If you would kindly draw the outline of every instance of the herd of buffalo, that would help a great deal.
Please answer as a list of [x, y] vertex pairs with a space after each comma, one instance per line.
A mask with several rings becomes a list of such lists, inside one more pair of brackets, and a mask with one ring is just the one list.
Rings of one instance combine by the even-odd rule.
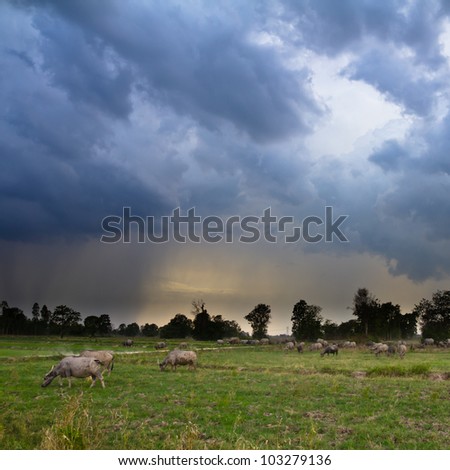
[[[114, 355], [113, 351], [97, 350], [86, 350], [75, 356], [65, 357], [46, 374], [42, 383], [42, 387], [48, 386], [54, 378], [59, 377], [61, 382], [63, 378], [68, 378], [70, 388], [72, 377], [79, 378], [92, 377], [92, 388], [98, 379], [104, 388], [103, 372], [110, 374], [114, 366]], [[172, 370], [176, 370], [177, 366], [187, 366], [191, 369], [197, 368], [197, 353], [188, 349], [188, 343], [181, 343], [177, 348], [169, 352], [159, 365], [161, 371], [170, 366]], [[357, 343], [350, 341], [330, 344], [325, 340], [319, 338], [316, 342], [311, 343], [308, 348], [309, 351], [320, 351], [320, 356], [337, 356], [340, 349], [353, 349], [357, 347]], [[408, 349], [405, 341], [399, 341], [395, 344], [375, 343], [370, 341], [364, 345], [378, 357], [382, 354], [389, 356], [397, 354], [402, 360]], [[265, 345], [270, 344], [269, 339], [265, 338], [261, 340], [241, 340], [237, 338], [231, 338], [227, 340], [218, 340], [217, 343], [220, 348], [224, 343], [235, 344]], [[286, 341], [283, 348], [285, 351], [296, 350], [300, 353], [305, 352], [305, 342]], [[422, 344], [415, 347], [423, 348], [436, 345], [432, 338], [426, 338]], [[166, 342], [158, 342], [154, 348], [158, 350], [163, 350], [167, 348]], [[436, 346], [445, 347], [450, 347], [450, 339], [440, 342]], [[133, 340], [129, 339], [123, 342], [123, 346], [130, 347], [134, 344]], [[411, 344], [410, 349], [415, 348]]]

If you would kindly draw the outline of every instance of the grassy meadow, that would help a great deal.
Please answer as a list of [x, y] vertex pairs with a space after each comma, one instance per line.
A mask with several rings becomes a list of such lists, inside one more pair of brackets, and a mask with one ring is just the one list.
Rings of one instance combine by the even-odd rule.
[[[376, 357], [364, 347], [354, 350], [341, 350], [337, 357], [320, 357], [318, 352], [286, 352], [281, 345], [218, 347], [213, 343], [190, 342], [190, 346], [198, 352], [199, 366], [195, 372], [181, 366], [176, 372], [160, 371], [157, 363], [167, 352], [154, 350], [155, 340], [138, 339], [132, 348], [124, 348], [116, 338], [92, 340], [85, 338], [21, 338], [0, 337], [0, 449], [309, 449], [450, 449], [450, 349], [434, 349], [410, 351], [402, 361], [397, 357]], [[91, 389], [89, 379], [73, 379], [70, 390], [65, 379], [61, 387], [57, 378], [46, 389], [40, 386], [44, 376], [63, 355], [75, 354], [86, 348], [114, 350], [116, 356], [114, 370], [110, 376], [105, 374], [106, 389], [98, 383]], [[171, 341], [168, 349], [173, 349], [180, 341]]]

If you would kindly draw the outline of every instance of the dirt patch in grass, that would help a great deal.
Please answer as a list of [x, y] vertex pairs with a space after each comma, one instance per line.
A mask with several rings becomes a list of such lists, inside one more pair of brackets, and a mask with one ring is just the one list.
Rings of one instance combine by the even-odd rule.
[[351, 374], [352, 377], [359, 378], [365, 378], [367, 376], [367, 372], [363, 371], [353, 371]]
[[431, 373], [427, 376], [430, 380], [439, 381], [449, 380], [450, 378], [450, 373]]

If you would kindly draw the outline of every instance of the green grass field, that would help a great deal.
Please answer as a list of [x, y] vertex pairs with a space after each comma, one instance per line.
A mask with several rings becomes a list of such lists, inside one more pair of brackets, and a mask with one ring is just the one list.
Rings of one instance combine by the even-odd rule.
[[[218, 348], [212, 343], [189, 343], [198, 352], [199, 366], [195, 372], [180, 367], [176, 372], [160, 372], [157, 362], [166, 352], [154, 350], [155, 341], [138, 339], [133, 348], [122, 347], [118, 339], [98, 339], [13, 338], [3, 337], [0, 341], [0, 449], [346, 449], [450, 449], [450, 444], [450, 350], [431, 349], [409, 352], [402, 361], [397, 357], [375, 357], [367, 349], [341, 350], [337, 357], [322, 357], [316, 352], [286, 352], [279, 346], [243, 346]], [[75, 354], [86, 348], [114, 350], [116, 354], [115, 366], [111, 376], [105, 375], [106, 388], [102, 389], [99, 383], [91, 389], [88, 379], [74, 379], [70, 390], [66, 380], [61, 388], [57, 379], [47, 388], [40, 387], [44, 374], [65, 354]], [[170, 350], [181, 341], [169, 342]]]

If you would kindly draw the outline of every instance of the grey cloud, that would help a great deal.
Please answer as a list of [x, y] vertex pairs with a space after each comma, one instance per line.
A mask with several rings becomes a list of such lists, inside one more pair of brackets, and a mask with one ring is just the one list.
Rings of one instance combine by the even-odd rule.
[[401, 164], [402, 160], [406, 157], [406, 152], [402, 145], [398, 141], [390, 139], [392, 140], [385, 141], [382, 146], [369, 156], [369, 161], [374, 163], [381, 167], [386, 172], [390, 171], [394, 171], [400, 169]]
[[442, 63], [443, 60], [437, 39], [440, 31], [441, 10], [438, 2], [434, 1], [426, 2], [414, 1], [407, 4], [402, 1], [381, 2], [374, 0], [344, 0], [337, 2], [330, 0], [297, 2], [288, 0], [283, 3], [287, 9], [286, 21], [296, 24], [302, 44], [316, 51], [321, 54], [325, 53], [332, 56], [345, 52], [354, 51], [359, 53], [364, 50], [368, 39], [372, 39], [381, 43], [410, 47], [415, 51], [417, 60], [434, 66]]
[[407, 59], [400, 56], [397, 51], [384, 48], [371, 51], [352, 62], [345, 73], [352, 79], [365, 81], [373, 86], [382, 93], [387, 95], [390, 100], [397, 103], [408, 112], [422, 116], [429, 114], [436, 104], [437, 100], [436, 92], [445, 88], [448, 84], [441, 78], [425, 78], [424, 74], [416, 69], [411, 58]]
[[[178, 112], [191, 116], [203, 126], [219, 130], [223, 122], [229, 122], [258, 141], [278, 139], [297, 133], [309, 133], [311, 124], [322, 113], [310, 90], [307, 71], [300, 74], [286, 68], [272, 48], [259, 46], [250, 42], [247, 37], [257, 25], [257, 13], [252, 11], [244, 18], [250, 23], [229, 21], [240, 13], [235, 6], [230, 6], [230, 17], [209, 3], [192, 14], [186, 6], [160, 2], [149, 4], [110, 2], [44, 2], [52, 7], [47, 10], [52, 20], [37, 20], [36, 24], [43, 34], [52, 40], [46, 63], [58, 82], [79, 96], [104, 102], [109, 95], [99, 84], [104, 83], [126, 97], [129, 85], [129, 66], [135, 71], [137, 85], [146, 87], [149, 99], [172, 107]], [[109, 47], [128, 66], [122, 69], [115, 80], [107, 80], [102, 55]], [[69, 75], [61, 64], [73, 62], [77, 76]], [[66, 24], [62, 34], [60, 22], [72, 24], [68, 33]]]
[[[364, 171], [355, 171], [339, 162], [333, 163], [330, 159], [329, 168], [323, 164], [319, 174], [311, 176], [320, 197], [324, 203], [332, 205], [336, 213], [344, 213], [349, 215], [345, 231], [349, 244], [332, 246], [334, 252], [347, 255], [353, 253], [369, 253], [383, 258], [391, 274], [398, 276], [403, 275], [414, 281], [420, 282], [430, 279], [441, 279], [450, 274], [450, 256], [448, 255], [450, 243], [450, 232], [447, 224], [450, 205], [447, 198], [450, 188], [447, 176], [425, 173], [412, 166], [403, 143], [388, 141], [383, 147], [375, 152], [371, 158], [377, 160], [377, 165], [363, 165]], [[402, 158], [396, 163], [389, 162], [389, 150], [394, 155], [403, 154]], [[321, 251], [319, 246], [310, 248], [316, 251]]]
[[414, 126], [406, 137], [403, 142], [391, 141], [385, 143], [381, 150], [375, 151], [370, 160], [393, 171], [392, 186], [391, 190], [385, 194], [381, 200], [384, 212], [400, 221], [411, 221], [419, 232], [423, 232], [429, 241], [450, 241], [450, 227], [448, 223], [448, 219], [450, 212], [450, 202], [448, 196], [450, 192], [450, 168], [448, 158], [450, 148], [448, 138], [450, 127], [450, 119], [449, 115], [439, 123], [430, 122], [424, 125]]
[[89, 35], [72, 24], [44, 14], [39, 13], [34, 16], [34, 23], [42, 35], [43, 70], [50, 75], [52, 83], [66, 91], [74, 102], [81, 102], [87, 104], [119, 118], [127, 117], [131, 110], [130, 96], [133, 77], [130, 68], [122, 63], [107, 47], [104, 43]]
[[[3, 105], [0, 115], [0, 131], [2, 135], [0, 146], [0, 203], [3, 217], [0, 232], [0, 238], [10, 240], [23, 240], [46, 239], [50, 237], [80, 237], [99, 234], [102, 217], [119, 212], [124, 204], [134, 204], [136, 211], [144, 214], [159, 213], [167, 208], [159, 193], [113, 163], [103, 165], [97, 155], [100, 150], [107, 150], [110, 143], [111, 130], [106, 118], [88, 106], [72, 103], [65, 95], [48, 84], [46, 74], [37, 67], [33, 67], [16, 55], [8, 53], [0, 57], [2, 67], [9, 72], [0, 76], [0, 95]], [[24, 27], [22, 34], [25, 39], [35, 33]], [[10, 41], [6, 27], [2, 32], [3, 37]]]
[[347, 53], [352, 59], [345, 73], [351, 79], [364, 81], [377, 89], [389, 99], [402, 107], [406, 112], [423, 116], [429, 114], [436, 105], [438, 92], [446, 92], [447, 88], [448, 65], [443, 53], [440, 36], [444, 29], [444, 16], [438, 1], [426, 2], [415, 1], [406, 3], [400, 1], [390, 2], [345, 0], [338, 2], [332, 0], [299, 2], [289, 1], [284, 3], [287, 11], [285, 22], [295, 25], [297, 32], [297, 44], [304, 48], [310, 49], [321, 55], [335, 56]]

